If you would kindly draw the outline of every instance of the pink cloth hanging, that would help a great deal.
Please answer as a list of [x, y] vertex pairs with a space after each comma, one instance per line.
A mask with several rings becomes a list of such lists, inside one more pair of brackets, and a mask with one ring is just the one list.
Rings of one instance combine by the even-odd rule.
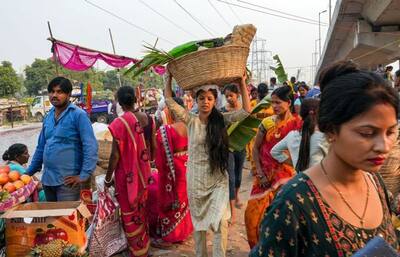
[[[102, 60], [112, 67], [118, 68], [122, 68], [132, 63], [133, 64], [137, 63], [139, 60], [134, 58], [130, 58], [118, 55], [115, 55], [93, 50], [76, 45], [53, 39], [52, 38], [53, 45], [53, 49], [55, 53], [58, 60], [62, 66], [70, 70], [79, 71], [83, 71], [88, 69], [94, 65], [97, 60]], [[153, 66], [153, 71], [162, 76], [165, 72], [165, 67], [161, 66]]]

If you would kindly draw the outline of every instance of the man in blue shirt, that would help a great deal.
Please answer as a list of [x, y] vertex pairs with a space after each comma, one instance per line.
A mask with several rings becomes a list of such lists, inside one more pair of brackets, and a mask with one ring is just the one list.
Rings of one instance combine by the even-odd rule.
[[32, 175], [43, 168], [42, 182], [47, 201], [74, 201], [80, 199], [80, 187], [81, 183], [86, 182], [96, 167], [98, 147], [91, 124], [86, 112], [69, 102], [72, 90], [72, 85], [70, 81], [63, 77], [56, 77], [49, 83], [48, 87], [49, 99], [54, 107], [49, 112], [43, 121], [43, 126], [38, 140], [38, 144], [30, 166], [27, 170], [28, 175]]

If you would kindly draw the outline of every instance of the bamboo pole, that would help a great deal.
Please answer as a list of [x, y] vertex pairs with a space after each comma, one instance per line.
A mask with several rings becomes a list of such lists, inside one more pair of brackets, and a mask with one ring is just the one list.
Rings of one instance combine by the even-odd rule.
[[[109, 34], [112, 45], [114, 55], [116, 54], [115, 47], [112, 34], [110, 27], [109, 29]], [[119, 87], [123, 86], [122, 85], [121, 80], [120, 70], [121, 69], [117, 68], [117, 75], [119, 83]]]
[[52, 49], [53, 57], [55, 64], [56, 72], [56, 76], [58, 76], [59, 75], [58, 64], [57, 58], [55, 53], [54, 44], [54, 39], [50, 24], [50, 23], [51, 22], [47, 21], [49, 32], [51, 40], [50, 40], [52, 43]]

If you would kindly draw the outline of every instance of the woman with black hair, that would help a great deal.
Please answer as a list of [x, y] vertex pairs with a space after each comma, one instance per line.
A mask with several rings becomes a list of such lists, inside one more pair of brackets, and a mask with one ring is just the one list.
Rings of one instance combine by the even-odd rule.
[[187, 184], [189, 204], [193, 224], [195, 229], [194, 235], [197, 257], [203, 257], [207, 256], [207, 243], [206, 238], [207, 230], [211, 229], [214, 233], [213, 252], [213, 256], [225, 256], [227, 240], [227, 232], [228, 220], [230, 215], [229, 206], [229, 189], [227, 172], [229, 155], [227, 130], [226, 129], [227, 125], [236, 121], [243, 119], [249, 115], [250, 109], [250, 103], [246, 88], [245, 77], [244, 75], [240, 82], [240, 88], [243, 105], [243, 109], [222, 114], [216, 109], [217, 97], [217, 86], [211, 85], [207, 85], [195, 89], [196, 101], [198, 105], [199, 114], [190, 113], [175, 102], [172, 98], [172, 77], [169, 76], [166, 87], [166, 103], [168, 107], [174, 114], [177, 119], [182, 121], [187, 124], [189, 141], [188, 152], [187, 175]]
[[[29, 151], [27, 146], [24, 144], [18, 143], [14, 143], [16, 144], [11, 145], [3, 154], [2, 158], [10, 168], [10, 170], [15, 171], [16, 171], [21, 175], [27, 174], [26, 173], [26, 164], [27, 164], [30, 157]], [[41, 184], [39, 182], [38, 191], [38, 200], [41, 202], [45, 202], [46, 200], [45, 194]], [[33, 178], [34, 180], [38, 181], [38, 180], [34, 175]]]
[[256, 172], [251, 193], [245, 213], [245, 220], [248, 242], [251, 249], [258, 242], [259, 236], [259, 225], [266, 209], [271, 203], [276, 193], [280, 188], [283, 185], [291, 179], [295, 173], [292, 165], [282, 164], [273, 159], [270, 152], [273, 146], [281, 140], [291, 131], [300, 129], [301, 125], [300, 117], [292, 115], [293, 97], [292, 88], [289, 86], [283, 86], [274, 90], [271, 95], [271, 104], [274, 111], [275, 115], [265, 118], [260, 125], [255, 140], [253, 151], [253, 157], [256, 167]]
[[326, 135], [330, 145], [328, 154], [320, 163], [299, 174], [282, 188], [264, 217], [260, 229], [260, 240], [257, 246], [253, 248], [250, 257], [266, 256], [272, 252], [271, 256], [351, 256], [366, 245], [372, 238], [379, 236], [394, 248], [398, 251], [398, 242], [391, 219], [385, 187], [378, 173], [396, 142], [398, 131], [399, 95], [387, 85], [382, 77], [375, 73], [359, 70], [352, 62], [339, 62], [322, 72], [320, 83], [322, 92], [318, 118], [319, 129]]
[[294, 108], [296, 113], [299, 114], [300, 114], [300, 111], [302, 103], [306, 97], [309, 90], [309, 87], [305, 84], [300, 84], [298, 88], [299, 95], [295, 101], [294, 102]]
[[23, 166], [28, 162], [30, 156], [29, 153], [27, 146], [24, 144], [17, 143], [12, 145], [3, 153], [2, 159], [7, 162], [7, 163], [10, 167], [11, 170], [15, 170], [19, 172], [21, 175], [25, 173], [27, 168]]
[[[236, 215], [235, 207], [239, 209], [244, 205], [240, 201], [239, 196], [239, 192], [241, 184], [242, 176], [242, 172], [246, 154], [245, 150], [239, 151], [235, 151], [230, 148], [229, 155], [228, 173], [229, 177], [229, 194], [231, 214], [231, 218], [230, 223], [231, 225], [235, 223]], [[236, 84], [229, 84], [224, 87], [223, 92], [228, 103], [221, 109], [221, 113], [225, 113], [234, 111], [238, 111], [242, 108], [241, 103], [239, 100], [239, 90]]]
[[148, 252], [150, 244], [148, 218], [146, 211], [148, 191], [148, 185], [151, 171], [150, 164], [150, 160], [152, 160], [152, 150], [155, 145], [154, 140], [155, 123], [146, 114], [135, 109], [136, 98], [134, 89], [129, 86], [123, 86], [118, 89], [117, 94], [117, 99], [124, 112], [123, 115], [115, 119], [109, 126], [110, 131], [113, 136], [112, 148], [109, 160], [109, 164], [104, 182], [106, 187], [110, 187], [114, 182], [115, 186], [116, 198], [121, 208], [121, 217], [131, 256], [148, 256]]
[[303, 121], [303, 124], [300, 130], [294, 130], [288, 133], [288, 135], [275, 145], [271, 150], [271, 154], [274, 159], [281, 163], [286, 163], [293, 166], [297, 172], [301, 172], [314, 165], [320, 162], [327, 153], [328, 151], [328, 145], [324, 133], [320, 132], [318, 128], [317, 117], [318, 113], [319, 99], [306, 99], [302, 102], [300, 114]]

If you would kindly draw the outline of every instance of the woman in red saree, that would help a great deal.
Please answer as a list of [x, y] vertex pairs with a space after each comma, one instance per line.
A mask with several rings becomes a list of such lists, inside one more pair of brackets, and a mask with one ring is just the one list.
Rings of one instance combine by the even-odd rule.
[[[188, 203], [186, 183], [186, 164], [188, 157], [187, 152], [188, 142], [186, 125], [182, 122], [174, 122], [172, 125], [164, 125], [159, 128], [156, 139], [157, 143], [156, 159], [155, 159], [158, 172], [158, 207], [159, 213], [158, 217], [159, 223], [159, 235], [164, 242], [173, 243], [185, 241], [192, 232], [193, 228]], [[183, 105], [183, 101], [178, 98], [174, 98], [175, 101]]]
[[150, 175], [150, 162], [151, 154], [146, 145], [145, 134], [148, 129], [152, 124], [149, 120], [146, 114], [135, 111], [134, 106], [136, 99], [134, 89], [128, 86], [123, 86], [117, 91], [118, 101], [124, 111], [123, 115], [112, 122], [109, 127], [113, 137], [112, 151], [110, 156], [109, 165], [105, 179], [105, 184], [107, 188], [112, 184], [113, 174], [115, 172], [114, 178], [115, 188], [115, 195], [120, 206], [123, 226], [128, 241], [130, 256], [139, 257], [147, 257], [150, 244], [146, 208], [148, 180]]
[[272, 202], [278, 189], [292, 178], [295, 174], [294, 169], [291, 165], [283, 163], [279, 163], [272, 157], [270, 152], [273, 146], [286, 136], [290, 131], [300, 129], [302, 123], [298, 116], [293, 116], [291, 112], [291, 105], [293, 101], [292, 91], [290, 87], [286, 86], [275, 89], [271, 96], [272, 100], [272, 105], [275, 115], [265, 118], [260, 125], [255, 141], [253, 152], [253, 156], [256, 166], [256, 174], [247, 207], [245, 213], [245, 220], [248, 242], [251, 249], [255, 246], [259, 239], [259, 226], [266, 209]]

